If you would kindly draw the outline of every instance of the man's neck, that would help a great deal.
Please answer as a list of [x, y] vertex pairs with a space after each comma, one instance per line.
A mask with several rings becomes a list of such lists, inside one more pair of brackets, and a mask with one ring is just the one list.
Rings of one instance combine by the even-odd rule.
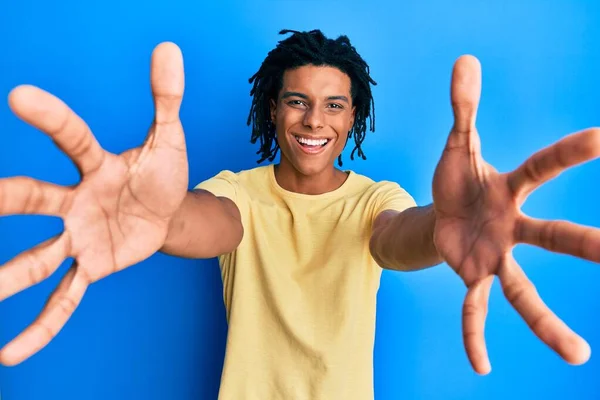
[[307, 176], [302, 174], [291, 165], [285, 162], [283, 162], [274, 166], [275, 177], [279, 186], [288, 191], [301, 194], [316, 195], [331, 192], [341, 187], [348, 177], [348, 174], [340, 170], [336, 169], [333, 165], [329, 168], [316, 175]]

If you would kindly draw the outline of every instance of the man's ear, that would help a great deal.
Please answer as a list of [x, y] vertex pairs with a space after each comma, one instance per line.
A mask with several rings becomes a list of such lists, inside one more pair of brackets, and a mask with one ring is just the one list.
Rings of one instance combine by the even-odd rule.
[[274, 125], [275, 124], [276, 118], [276, 113], [277, 105], [274, 99], [271, 99], [270, 102], [270, 109], [271, 121]]

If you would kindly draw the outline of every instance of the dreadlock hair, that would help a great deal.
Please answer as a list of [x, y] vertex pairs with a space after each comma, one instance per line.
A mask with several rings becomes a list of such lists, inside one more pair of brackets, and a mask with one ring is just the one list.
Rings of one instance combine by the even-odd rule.
[[[326, 38], [320, 30], [312, 30], [308, 32], [302, 32], [291, 30], [281, 30], [280, 34], [294, 33], [290, 37], [278, 42], [276, 48], [270, 51], [258, 71], [248, 80], [253, 86], [249, 95], [253, 97], [247, 124], [252, 124], [251, 144], [255, 144], [260, 139], [260, 148], [256, 153], [261, 155], [258, 163], [268, 160], [273, 161], [279, 149], [276, 137], [276, 128], [271, 120], [270, 107], [270, 100], [277, 98], [283, 84], [284, 71], [307, 65], [335, 67], [350, 77], [352, 102], [355, 107], [355, 122], [346, 140], [354, 137], [355, 146], [350, 157], [353, 161], [355, 151], [365, 161], [366, 157], [361, 148], [367, 130], [367, 119], [370, 119], [370, 131], [375, 131], [375, 109], [370, 84], [377, 84], [370, 76], [369, 67], [351, 44], [349, 38], [343, 35], [334, 40]], [[337, 163], [342, 166], [341, 153]]]

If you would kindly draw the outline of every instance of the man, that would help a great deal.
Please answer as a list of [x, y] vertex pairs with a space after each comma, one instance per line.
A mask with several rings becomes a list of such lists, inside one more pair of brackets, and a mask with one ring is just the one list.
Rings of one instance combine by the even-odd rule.
[[483, 335], [488, 298], [494, 275], [498, 275], [507, 298], [536, 334], [569, 363], [582, 364], [591, 356], [589, 346], [546, 307], [512, 256], [512, 248], [518, 243], [527, 243], [594, 261], [600, 260], [599, 231], [565, 222], [538, 221], [523, 214], [519, 208], [530, 192], [565, 169], [600, 155], [600, 129], [590, 129], [574, 134], [535, 154], [513, 172], [500, 174], [482, 159], [475, 124], [481, 84], [480, 66], [475, 58], [463, 55], [455, 64], [450, 88], [455, 121], [433, 178], [433, 204], [419, 207], [397, 183], [379, 182], [334, 166], [345, 146], [353, 139], [354, 152], [364, 159], [361, 147], [373, 110], [368, 67], [345, 36], [329, 40], [319, 31], [295, 32], [272, 50], [251, 80], [253, 101], [250, 116], [253, 142], [260, 141], [260, 161], [273, 160], [281, 149], [281, 162], [235, 173], [226, 170], [188, 191], [188, 167], [184, 136], [178, 115], [184, 88], [183, 60], [179, 49], [171, 43], [163, 43], [154, 50], [151, 68], [151, 84], [155, 102], [155, 119], [144, 145], [116, 156], [103, 150], [84, 122], [57, 98], [37, 88], [25, 85], [12, 91], [8, 99], [14, 114], [46, 133], [73, 159], [82, 176], [80, 185], [67, 188], [26, 178], [10, 178], [0, 181], [0, 214], [31, 213], [63, 217], [65, 232], [8, 262], [0, 271], [0, 299], [4, 299], [48, 277], [69, 256], [76, 260], [34, 323], [0, 351], [1, 363], [15, 365], [46, 346], [68, 320], [91, 283], [162, 251], [176, 256], [204, 258], [219, 256], [229, 328], [220, 399], [367, 399], [373, 397], [372, 354], [375, 323], [375, 299], [382, 268], [409, 272], [446, 262], [464, 281], [468, 289], [463, 310], [464, 346], [475, 372], [490, 373]]

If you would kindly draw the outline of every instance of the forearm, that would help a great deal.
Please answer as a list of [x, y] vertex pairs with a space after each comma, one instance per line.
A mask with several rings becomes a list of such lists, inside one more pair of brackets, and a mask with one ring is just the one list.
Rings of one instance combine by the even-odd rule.
[[390, 214], [386, 219], [384, 215], [384, 222], [378, 225], [371, 236], [370, 246], [372, 255], [382, 268], [406, 271], [413, 271], [437, 265], [443, 261], [434, 245], [433, 237], [435, 222], [435, 212], [432, 205], [411, 208], [399, 213]]
[[166, 241], [160, 251], [167, 254], [188, 258], [210, 258], [233, 251], [241, 241], [243, 234], [243, 229], [239, 212], [234, 203], [227, 199], [219, 198], [208, 192], [199, 190], [188, 192], [182, 204], [171, 221]]

